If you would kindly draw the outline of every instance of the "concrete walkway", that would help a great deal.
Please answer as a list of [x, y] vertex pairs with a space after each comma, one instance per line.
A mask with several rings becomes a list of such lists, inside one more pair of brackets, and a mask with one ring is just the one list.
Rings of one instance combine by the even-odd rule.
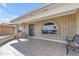
[[[37, 39], [29, 38], [28, 40], [30, 41], [26, 41], [12, 44], [10, 45], [19, 51], [19, 52], [26, 56], [67, 56], [66, 53], [65, 44], [56, 42], [49, 41], [45, 40]], [[78, 56], [79, 54], [79, 53], [74, 52], [71, 50], [69, 54], [70, 56], [74, 56], [74, 55]]]
[[[21, 39], [22, 41], [21, 42], [18, 42], [18, 41], [14, 40], [15, 41], [10, 42], [5, 45], [1, 47], [0, 47], [0, 54], [1, 56], [68, 56], [68, 55], [66, 55], [66, 49], [65, 49], [65, 44], [62, 43], [58, 43], [58, 42], [52, 42], [52, 41], [41, 40], [41, 39], [33, 39], [33, 38], [29, 38], [29, 39]], [[72, 50], [69, 52], [69, 56], [79, 56], [79, 53], [73, 52]], [[24, 41], [23, 41], [24, 40]]]
[[[21, 41], [21, 43], [23, 41], [27, 41], [27, 39], [22, 38], [18, 40], [20, 40], [20, 41], [17, 40], [16, 39], [7, 43], [0, 47], [0, 56], [25, 56], [22, 54], [18, 51], [16, 51], [18, 50], [14, 48], [9, 44], [19, 43]], [[4, 35], [3, 39], [5, 37]]]

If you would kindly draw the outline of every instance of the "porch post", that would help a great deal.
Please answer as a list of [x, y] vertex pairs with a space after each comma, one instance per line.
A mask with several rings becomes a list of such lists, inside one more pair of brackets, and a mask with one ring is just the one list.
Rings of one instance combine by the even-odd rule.
[[18, 24], [16, 24], [15, 27], [15, 34], [17, 40], [18, 38]]
[[79, 34], [79, 9], [77, 9], [76, 16], [76, 34]]

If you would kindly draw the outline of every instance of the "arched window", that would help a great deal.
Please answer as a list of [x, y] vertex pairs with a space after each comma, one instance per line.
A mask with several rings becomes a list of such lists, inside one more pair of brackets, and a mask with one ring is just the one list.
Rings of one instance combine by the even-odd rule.
[[45, 34], [56, 34], [57, 32], [57, 28], [56, 24], [50, 22], [45, 24], [44, 24], [42, 28], [42, 33]]

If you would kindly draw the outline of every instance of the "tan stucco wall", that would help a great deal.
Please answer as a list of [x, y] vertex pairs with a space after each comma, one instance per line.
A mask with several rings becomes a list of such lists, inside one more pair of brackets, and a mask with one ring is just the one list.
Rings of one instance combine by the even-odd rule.
[[[51, 19], [39, 21], [35, 22], [35, 37], [38, 37], [52, 39], [53, 40], [54, 39], [61, 40], [65, 40], [66, 38], [66, 36], [74, 36], [76, 32], [76, 18], [75, 14], [71, 14], [69, 15], [58, 17], [56, 17]], [[44, 24], [48, 22], [52, 22], [56, 24], [58, 28], [58, 34], [41, 34], [41, 29]]]

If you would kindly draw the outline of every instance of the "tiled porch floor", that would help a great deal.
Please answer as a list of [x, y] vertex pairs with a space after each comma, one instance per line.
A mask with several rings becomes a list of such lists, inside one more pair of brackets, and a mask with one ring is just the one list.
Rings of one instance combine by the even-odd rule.
[[[63, 43], [54, 42], [45, 40], [38, 39], [28, 38], [30, 39], [25, 39], [25, 41], [18, 42], [15, 40], [11, 42], [10, 42], [7, 44], [1, 47], [0, 48], [0, 55], [3, 56], [67, 56], [66, 53], [65, 44]], [[71, 51], [70, 51], [69, 55], [72, 56], [74, 56], [75, 54], [75, 56], [79, 55], [79, 53], [78, 53]]]

